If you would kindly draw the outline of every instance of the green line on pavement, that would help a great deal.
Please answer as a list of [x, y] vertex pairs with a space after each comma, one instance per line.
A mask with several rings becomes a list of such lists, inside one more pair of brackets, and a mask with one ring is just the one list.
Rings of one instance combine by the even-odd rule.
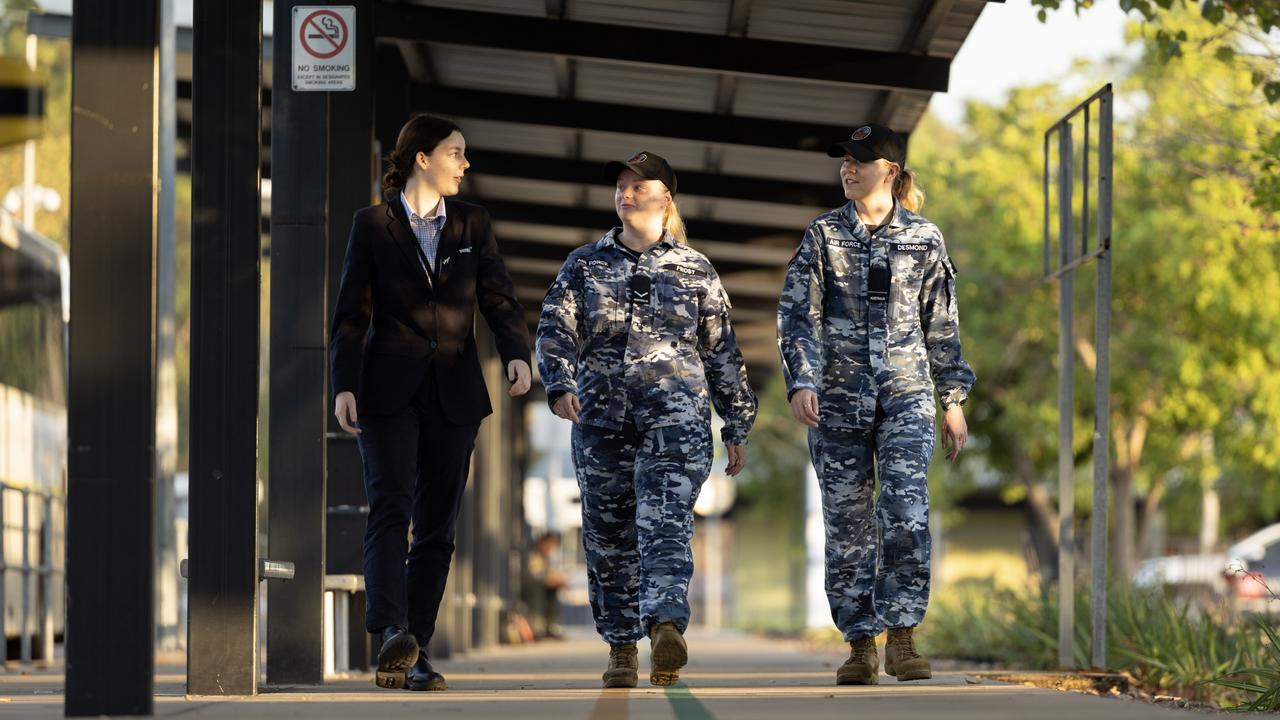
[[698, 699], [694, 697], [688, 686], [681, 682], [666, 688], [665, 693], [672, 705], [677, 720], [714, 720], [714, 717]]

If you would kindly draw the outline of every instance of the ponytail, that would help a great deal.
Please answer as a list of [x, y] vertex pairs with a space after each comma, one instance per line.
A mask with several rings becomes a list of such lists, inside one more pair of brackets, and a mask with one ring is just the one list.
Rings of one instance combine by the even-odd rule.
[[893, 194], [899, 205], [913, 213], [921, 212], [925, 199], [925, 193], [919, 184], [917, 174], [904, 166], [901, 171], [895, 178], [893, 184]]
[[674, 197], [666, 208], [663, 218], [663, 226], [665, 230], [671, 233], [677, 243], [682, 244], [687, 244], [686, 227], [675, 202]]

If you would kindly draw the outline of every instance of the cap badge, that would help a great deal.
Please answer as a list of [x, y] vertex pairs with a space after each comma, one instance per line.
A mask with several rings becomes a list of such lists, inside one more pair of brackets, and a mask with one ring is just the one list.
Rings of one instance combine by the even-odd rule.
[[648, 158], [647, 153], [642, 152], [637, 154], [631, 158], [626, 162], [630, 163], [641, 163], [646, 162]]
[[870, 126], [863, 126], [855, 130], [851, 137], [852, 140], [857, 141], [863, 140], [870, 136], [872, 131]]

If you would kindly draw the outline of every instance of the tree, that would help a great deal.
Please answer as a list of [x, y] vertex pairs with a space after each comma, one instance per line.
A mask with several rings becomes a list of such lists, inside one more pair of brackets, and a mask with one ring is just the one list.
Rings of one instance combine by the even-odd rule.
[[[1161, 56], [1169, 58], [1182, 56], [1184, 43], [1203, 50], [1204, 40], [1196, 41], [1182, 29], [1166, 27], [1165, 21], [1184, 12], [1188, 6], [1198, 6], [1200, 15], [1210, 23], [1221, 28], [1223, 34], [1249, 38], [1254, 44], [1242, 54], [1236, 46], [1220, 45], [1213, 49], [1218, 60], [1230, 63], [1242, 56], [1254, 71], [1252, 78], [1254, 86], [1261, 87], [1270, 102], [1280, 101], [1280, 75], [1274, 65], [1277, 56], [1275, 52], [1257, 51], [1267, 45], [1267, 35], [1280, 26], [1280, 4], [1273, 0], [1140, 0], [1120, 0], [1121, 8], [1131, 14], [1142, 17], [1144, 21], [1156, 24], [1155, 44]], [[1042, 23], [1047, 19], [1047, 10], [1059, 10], [1064, 0], [1032, 0], [1032, 4], [1041, 8], [1038, 15]], [[1096, 0], [1071, 0], [1077, 13], [1092, 7]]]
[[[1102, 72], [1127, 72], [1115, 85], [1117, 95], [1112, 395], [1114, 532], [1112, 565], [1121, 578], [1132, 570], [1138, 530], [1135, 492], [1158, 505], [1169, 485], [1200, 487], [1212, 477], [1236, 523], [1263, 523], [1280, 509], [1280, 383], [1272, 370], [1280, 365], [1280, 310], [1273, 296], [1280, 285], [1280, 243], [1276, 213], [1259, 197], [1259, 180], [1275, 169], [1265, 152], [1280, 116], [1244, 67], [1220, 62], [1216, 48], [1241, 42], [1212, 23], [1185, 11], [1162, 16], [1165, 27], [1208, 50], [1168, 59], [1158, 41], [1133, 28], [1129, 40], [1143, 43], [1144, 53], [1132, 68], [1092, 67], [1081, 71], [1097, 86]], [[1056, 456], [1056, 288], [1041, 281], [1042, 131], [1078, 101], [1047, 85], [1015, 90], [1001, 106], [970, 104], [963, 128], [953, 136], [924, 126], [914, 134], [913, 161], [933, 191], [925, 213], [940, 225], [959, 267], [963, 338], [980, 380], [972, 406], [973, 431], [989, 440], [984, 460], [1004, 475], [1011, 496], [1026, 496], [1046, 534], [1056, 532], [1056, 517], [1042, 480], [1052, 473]], [[1092, 271], [1084, 270], [1076, 279], [1076, 456], [1086, 476], [1092, 416]], [[1199, 515], [1170, 518], [1183, 533], [1199, 525]]]

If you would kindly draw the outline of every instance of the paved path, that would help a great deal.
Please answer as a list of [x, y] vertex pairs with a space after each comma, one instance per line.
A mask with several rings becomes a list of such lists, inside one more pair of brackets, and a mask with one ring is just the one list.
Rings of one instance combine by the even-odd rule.
[[[837, 653], [812, 654], [799, 644], [734, 634], [690, 633], [691, 661], [679, 686], [655, 689], [647, 684], [647, 642], [641, 644], [641, 686], [634, 690], [600, 690], [599, 677], [608, 649], [592, 637], [577, 635], [566, 641], [498, 649], [439, 664], [452, 688], [445, 693], [416, 693], [375, 689], [368, 674], [336, 679], [321, 687], [276, 688], [252, 698], [186, 697], [181, 667], [162, 668], [156, 677], [156, 716], [260, 718], [403, 718], [446, 717], [511, 720], [765, 720], [819, 720], [849, 717], [957, 720], [1004, 718], [1068, 719], [1085, 718], [1174, 718], [1190, 712], [1157, 707], [1136, 701], [1097, 697], [983, 681], [962, 672], [940, 672], [932, 680], [902, 683], [883, 675], [879, 686], [837, 687], [832, 684], [835, 669], [844, 658]], [[56, 670], [21, 674], [0, 671], [0, 717], [62, 717], [62, 674]]]

